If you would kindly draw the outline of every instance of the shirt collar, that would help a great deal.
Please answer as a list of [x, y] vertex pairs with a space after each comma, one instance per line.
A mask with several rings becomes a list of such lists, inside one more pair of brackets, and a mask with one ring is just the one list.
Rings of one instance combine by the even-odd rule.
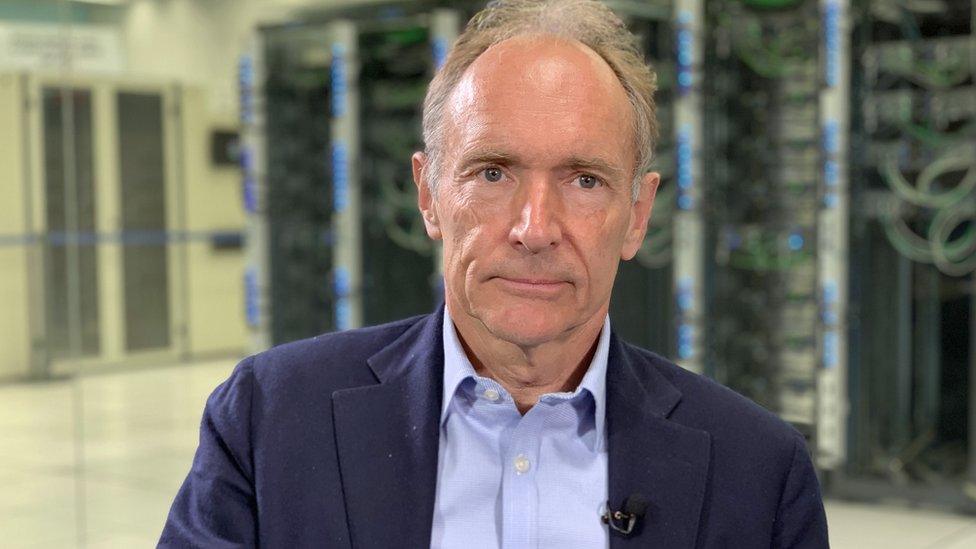
[[[450, 407], [450, 403], [457, 393], [459, 386], [468, 378], [477, 379], [477, 375], [463, 349], [447, 307], [444, 308], [443, 339], [444, 363], [442, 406], [440, 418], [440, 426], [445, 422]], [[590, 393], [594, 401], [594, 423], [598, 440], [603, 440], [605, 436], [606, 396], [606, 379], [610, 334], [610, 323], [608, 315], [604, 321], [594, 356], [575, 394], [585, 390]]]

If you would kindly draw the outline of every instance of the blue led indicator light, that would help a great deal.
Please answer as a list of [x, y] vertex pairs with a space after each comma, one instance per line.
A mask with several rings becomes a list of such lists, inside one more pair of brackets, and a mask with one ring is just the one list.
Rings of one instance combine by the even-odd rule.
[[339, 330], [347, 330], [351, 328], [351, 306], [348, 298], [341, 298], [337, 300], [335, 312], [336, 320], [336, 325]]
[[347, 270], [342, 267], [337, 267], [334, 272], [333, 290], [336, 296], [343, 297], [348, 296], [349, 292], [349, 275]]
[[252, 265], [245, 272], [244, 279], [245, 301], [245, 314], [247, 325], [255, 329], [259, 324], [259, 307], [258, 305], [259, 299], [257, 279], [257, 273]]
[[332, 115], [337, 118], [345, 115], [346, 94], [347, 92], [345, 50], [342, 44], [336, 43], [332, 47], [331, 79], [332, 101]]
[[826, 153], [835, 153], [839, 152], [838, 141], [839, 128], [836, 120], [831, 120], [826, 122], [823, 129], [823, 147]]
[[335, 313], [336, 326], [340, 330], [345, 330], [351, 328], [351, 305], [349, 297], [350, 291], [350, 279], [348, 271], [342, 267], [336, 267], [333, 272], [333, 289], [336, 296]]
[[432, 51], [432, 55], [435, 69], [440, 69], [443, 65], [446, 59], [448, 51], [448, 44], [446, 39], [442, 37], [438, 37], [433, 40], [431, 45]]
[[837, 296], [837, 289], [835, 281], [827, 281], [824, 285], [823, 290], [824, 298], [825, 302], [831, 303], [836, 300]]
[[831, 369], [837, 365], [838, 359], [838, 336], [836, 332], [832, 331], [828, 331], [824, 335], [823, 361], [826, 368]]
[[[679, 94], [683, 95], [690, 91], [694, 81], [692, 73], [692, 68], [694, 56], [693, 51], [694, 46], [693, 37], [691, 30], [687, 28], [680, 28], [676, 34], [677, 79]], [[686, 27], [691, 21], [691, 14], [688, 12], [680, 12], [678, 19], [680, 27]]]
[[741, 236], [736, 232], [732, 232], [727, 235], [727, 244], [730, 249], [735, 250], [741, 247], [743, 242]]
[[238, 76], [240, 103], [240, 119], [243, 124], [250, 124], [253, 120], [253, 63], [250, 56], [246, 55], [240, 57], [238, 65]]
[[347, 206], [348, 202], [348, 162], [346, 148], [344, 143], [336, 141], [332, 147], [333, 185], [333, 210], [337, 213], [343, 212]]
[[798, 251], [802, 249], [804, 245], [804, 240], [803, 236], [797, 233], [792, 233], [788, 238], [788, 245], [790, 249], [794, 251]]
[[838, 184], [839, 169], [837, 161], [832, 160], [827, 160], [824, 164], [824, 176], [825, 184], [832, 187]]
[[240, 165], [242, 172], [242, 193], [243, 205], [246, 212], [251, 213], [256, 212], [256, 185], [253, 167], [253, 158], [252, 153], [249, 147], [243, 147], [240, 153]]
[[825, 61], [824, 65], [825, 79], [827, 86], [832, 88], [836, 86], [838, 80], [840, 68], [840, 5], [836, 2], [830, 2], [825, 7], [823, 16], [825, 52]]

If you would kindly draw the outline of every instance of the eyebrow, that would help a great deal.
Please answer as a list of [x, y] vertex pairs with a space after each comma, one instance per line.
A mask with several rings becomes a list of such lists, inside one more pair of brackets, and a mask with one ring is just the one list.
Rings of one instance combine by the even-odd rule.
[[[497, 164], [503, 166], [517, 166], [525, 164], [517, 155], [497, 150], [476, 150], [462, 155], [458, 164], [459, 171], [474, 165], [489, 164]], [[613, 164], [598, 157], [571, 156], [558, 167], [578, 171], [591, 171], [600, 172], [614, 179], [624, 178], [624, 171]]]
[[521, 163], [516, 155], [504, 152], [493, 150], [475, 150], [462, 155], [458, 163], [459, 171], [475, 165], [488, 164], [496, 164], [504, 166], [520, 165]]
[[624, 171], [609, 162], [599, 158], [589, 158], [572, 156], [565, 164], [566, 167], [576, 170], [602, 172], [615, 179], [621, 179], [625, 176]]

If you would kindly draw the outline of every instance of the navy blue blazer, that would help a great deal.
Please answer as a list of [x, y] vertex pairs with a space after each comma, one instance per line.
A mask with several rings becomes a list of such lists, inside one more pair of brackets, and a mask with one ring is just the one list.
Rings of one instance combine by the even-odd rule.
[[[429, 548], [436, 481], [443, 367], [442, 308], [433, 314], [375, 327], [330, 334], [281, 346], [243, 360], [208, 399], [201, 426], [200, 442], [191, 469], [174, 502], [158, 544], [162, 547], [379, 548]], [[721, 385], [611, 336], [607, 377], [607, 415], [610, 500], [616, 506], [632, 493], [641, 493], [650, 501], [638, 533], [629, 537], [611, 536], [611, 547], [704, 548], [827, 548], [827, 529], [818, 481], [802, 436], [774, 415]]]

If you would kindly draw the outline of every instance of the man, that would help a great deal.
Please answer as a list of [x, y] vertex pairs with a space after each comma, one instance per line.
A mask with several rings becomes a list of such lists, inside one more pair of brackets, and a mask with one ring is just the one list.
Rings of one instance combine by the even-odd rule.
[[174, 504], [159, 545], [169, 547], [691, 547], [827, 547], [826, 527], [818, 483], [802, 437], [773, 415], [730, 391], [614, 336], [606, 312], [619, 259], [632, 259], [643, 239], [659, 176], [647, 171], [654, 136], [653, 77], [622, 24], [602, 5], [586, 0], [537, 2], [514, 0], [494, 3], [473, 19], [429, 89], [424, 111], [425, 152], [412, 157], [420, 209], [430, 237], [443, 240], [446, 306], [431, 315], [285, 345], [244, 360], [208, 401], [194, 464]]

